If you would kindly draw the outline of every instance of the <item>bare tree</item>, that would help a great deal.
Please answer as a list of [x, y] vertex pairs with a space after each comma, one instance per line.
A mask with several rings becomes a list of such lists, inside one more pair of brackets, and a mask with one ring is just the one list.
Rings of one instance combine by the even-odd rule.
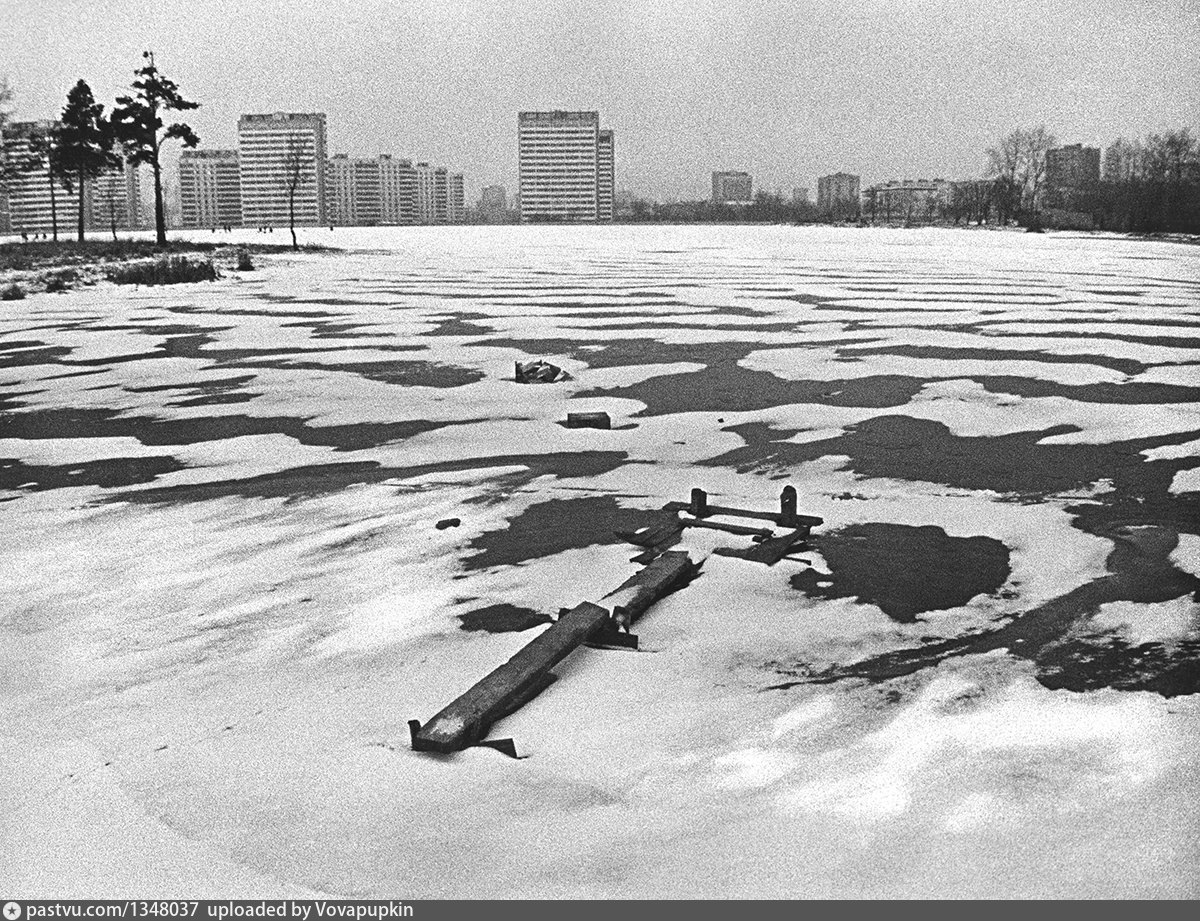
[[50, 123], [44, 126], [39, 125], [30, 132], [27, 139], [27, 160], [17, 165], [21, 171], [36, 172], [44, 169], [50, 195], [52, 239], [58, 242], [58, 214], [56, 189], [64, 182], [60, 162], [59, 127], [57, 123]]
[[284, 164], [285, 168], [283, 181], [288, 195], [289, 225], [294, 251], [299, 249], [295, 228], [296, 222], [296, 198], [299, 191], [310, 182], [315, 181], [315, 175], [310, 173], [306, 168], [310, 160], [315, 160], [314, 153], [303, 134], [294, 133], [289, 135]]
[[1022, 133], [1021, 164], [1021, 180], [1023, 205], [1032, 217], [1032, 221], [1036, 223], [1039, 204], [1045, 182], [1047, 165], [1047, 152], [1057, 144], [1055, 136], [1042, 125]]

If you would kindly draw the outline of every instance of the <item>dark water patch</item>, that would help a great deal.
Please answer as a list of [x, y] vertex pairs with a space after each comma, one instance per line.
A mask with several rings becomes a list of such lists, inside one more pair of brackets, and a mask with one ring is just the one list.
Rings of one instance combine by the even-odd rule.
[[[1179, 336], [1156, 336], [1112, 333], [1092, 331], [1054, 330], [1039, 330], [1031, 332], [1012, 332], [992, 328], [987, 331], [986, 335], [998, 337], [1024, 338], [1099, 339], [1135, 344], [1184, 349], [1200, 349], [1200, 338]], [[1006, 322], [1006, 326], [1019, 324], [1023, 322], [1034, 323], [1053, 323], [1062, 321], [1048, 320], [1035, 321], [1031, 320]]]
[[238, 389], [255, 380], [257, 375], [250, 374], [221, 378], [216, 378], [198, 382], [188, 382], [184, 381], [157, 385], [131, 386], [126, 384], [122, 389], [132, 393], [145, 393], [179, 391], [200, 395]]
[[1114, 405], [1159, 405], [1200, 402], [1200, 388], [1173, 384], [1140, 382], [1079, 384], [1074, 385], [1018, 376], [994, 376], [968, 375], [969, 379], [976, 381], [990, 392], [1028, 398], [1043, 397], [1058, 397], [1080, 402]]
[[567, 355], [586, 364], [589, 368], [604, 368], [651, 364], [735, 362], [762, 348], [762, 342], [741, 342], [673, 343], [665, 342], [649, 337], [601, 340], [595, 343], [563, 338], [513, 339], [491, 339], [472, 342], [466, 345], [515, 349], [531, 357]]
[[1190, 494], [1170, 495], [1169, 487], [1175, 472], [1196, 466], [1200, 458], [1148, 461], [1140, 452], [1153, 448], [1185, 443], [1200, 437], [1200, 430], [1104, 444], [1041, 444], [1041, 440], [1079, 430], [1065, 424], [1041, 430], [994, 436], [958, 436], [941, 422], [890, 414], [865, 420], [830, 438], [800, 443], [788, 442], [800, 429], [774, 429], [761, 422], [729, 427], [748, 443], [743, 447], [700, 462], [704, 466], [729, 466], [741, 472], [777, 472], [785, 474], [802, 464], [828, 456], [848, 455], [847, 467], [863, 478], [889, 478], [933, 483], [974, 490], [991, 490], [1025, 501], [1037, 501], [1054, 494], [1085, 489], [1105, 479], [1112, 480], [1114, 491], [1097, 496], [1080, 511], [1129, 501], [1145, 509], [1146, 514], [1167, 515], [1166, 505], [1181, 507], [1191, 504]]
[[[218, 316], [244, 316], [278, 318], [343, 318], [347, 314], [316, 310], [287, 311], [283, 310], [257, 310], [249, 308], [237, 308], [225, 306], [215, 307], [203, 307], [195, 305], [173, 305], [162, 308], [172, 313], [209, 315]], [[261, 298], [271, 300], [271, 295], [256, 295]]]
[[15, 459], [0, 459], [0, 489], [38, 491], [71, 487], [92, 486], [107, 488], [119, 488], [153, 481], [161, 475], [183, 469], [185, 465], [169, 455], [149, 457], [115, 458], [58, 465], [30, 465]]
[[71, 354], [72, 349], [64, 346], [45, 346], [0, 352], [0, 369], [35, 366], [39, 365], [60, 363], [67, 356]]
[[645, 404], [647, 408], [634, 415], [651, 416], [690, 412], [747, 412], [779, 406], [809, 404], [880, 408], [901, 406], [909, 402], [928, 381], [924, 379], [899, 375], [877, 375], [851, 379], [822, 381], [786, 380], [768, 372], [748, 369], [732, 360], [708, 365], [700, 371], [661, 375], [624, 388], [600, 389], [578, 394], [582, 397], [601, 396], [636, 400]]
[[257, 398], [257, 394], [242, 392], [222, 392], [198, 396], [177, 401], [173, 401], [165, 403], [166, 407], [183, 408], [214, 405], [226, 405], [247, 403]]
[[480, 569], [504, 565], [511, 565], [556, 554], [566, 550], [622, 542], [616, 531], [635, 531], [654, 522], [659, 511], [631, 509], [620, 506], [613, 496], [594, 496], [585, 498], [551, 500], [530, 506], [501, 529], [484, 533], [472, 539], [471, 548], [476, 552], [463, 561], [466, 569]]
[[467, 631], [485, 631], [491, 633], [520, 632], [554, 622], [549, 615], [526, 608], [504, 603], [491, 605], [459, 615], [460, 629]]
[[809, 542], [828, 564], [830, 576], [808, 569], [791, 577], [791, 586], [815, 597], [828, 599], [852, 597], [877, 606], [894, 621], [914, 622], [921, 613], [960, 607], [977, 595], [994, 593], [1009, 577], [1009, 549], [1001, 542], [988, 537], [951, 538], [943, 529], [933, 526], [916, 527], [870, 522], [815, 536]]
[[615, 324], [591, 324], [588, 328], [596, 331], [667, 330], [678, 329], [696, 331], [756, 333], [794, 332], [798, 327], [797, 322], [753, 323], [707, 323], [699, 321], [692, 323], [684, 321], [660, 321], [652, 318], [645, 321]]
[[1101, 355], [1058, 354], [1036, 350], [997, 349], [906, 345], [889, 346], [871, 347], [850, 346], [837, 349], [840, 357], [855, 360], [864, 356], [896, 356], [949, 361], [966, 360], [995, 361], [1026, 361], [1057, 364], [1090, 365], [1107, 368], [1127, 375], [1137, 375], [1150, 366], [1138, 360]]
[[176, 419], [120, 415], [117, 410], [88, 408], [0, 412], [0, 430], [6, 437], [25, 439], [121, 437], [134, 438], [148, 446], [184, 445], [258, 435], [284, 435], [306, 445], [331, 447], [339, 451], [353, 451], [373, 448], [449, 425], [468, 424], [479, 421], [439, 422], [424, 420], [320, 426], [309, 425], [306, 420], [287, 417], [258, 417], [237, 414]]
[[264, 499], [279, 498], [294, 500], [332, 494], [356, 486], [376, 484], [388, 480], [401, 480], [441, 473], [451, 473], [507, 467], [525, 467], [525, 472], [519, 481], [509, 474], [509, 482], [518, 488], [542, 476], [551, 475], [561, 479], [600, 476], [624, 465], [629, 460], [625, 452], [593, 451], [469, 458], [405, 467], [386, 466], [370, 461], [304, 466], [248, 478], [199, 484], [125, 491], [105, 500], [154, 504], [180, 504], [232, 497]]
[[301, 320], [279, 324], [285, 328], [307, 328], [312, 330], [312, 339], [329, 339], [338, 340], [354, 338], [379, 338], [388, 334], [376, 330], [365, 332], [360, 330], [373, 330], [374, 324], [365, 323], [337, 322], [321, 320]]
[[475, 383], [486, 377], [483, 372], [476, 369], [423, 361], [386, 361], [325, 363], [308, 361], [286, 360], [257, 362], [249, 360], [238, 360], [225, 364], [231, 367], [247, 367], [351, 373], [370, 380], [389, 384], [438, 388], [454, 388]]
[[[1170, 528], [1148, 527], [1111, 532], [1114, 548], [1107, 561], [1108, 574], [987, 631], [876, 656], [847, 665], [815, 670], [802, 663], [771, 665], [778, 674], [795, 676], [771, 687], [777, 690], [805, 683], [827, 683], [853, 677], [878, 682], [908, 675], [937, 665], [949, 658], [1006, 649], [1010, 655], [1035, 662], [1038, 680], [1046, 686], [1084, 690], [1102, 686], [1155, 691], [1166, 696], [1199, 692], [1194, 646], [1183, 646], [1183, 652], [1161, 657], [1142, 656], [1135, 666], [1126, 659], [1124, 665], [1101, 662], [1095, 649], [1074, 638], [1071, 631], [1084, 625], [1104, 604], [1120, 601], [1155, 603], [1171, 601], [1200, 592], [1200, 579], [1175, 567], [1168, 557], [1178, 544], [1178, 534]], [[1108, 655], [1120, 660], [1122, 651], [1116, 649]]]
[[1109, 688], [1132, 691], [1151, 691], [1169, 697], [1200, 692], [1200, 642], [1186, 639], [1175, 644], [1150, 643], [1132, 646], [1120, 639], [1103, 640], [1075, 638], [1052, 644], [1038, 658], [1038, 681], [1048, 688], [1085, 691]]
[[455, 314], [440, 320], [435, 328], [419, 335], [432, 337], [490, 335], [494, 330], [490, 327], [480, 325], [472, 321], [493, 319], [486, 314], [473, 312], [465, 312]]

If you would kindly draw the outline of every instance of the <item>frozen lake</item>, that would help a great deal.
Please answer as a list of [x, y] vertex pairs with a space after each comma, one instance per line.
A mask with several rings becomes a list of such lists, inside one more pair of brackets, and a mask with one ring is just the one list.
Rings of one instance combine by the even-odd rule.
[[[0, 314], [0, 564], [6, 580], [0, 603], [0, 866], [17, 895], [251, 897], [315, 893], [348, 896], [990, 896], [1199, 897], [1200, 830], [1200, 248], [1072, 234], [765, 227], [311, 229], [303, 239], [345, 251], [255, 257], [259, 270], [172, 289], [95, 287], [4, 304]], [[712, 553], [743, 538], [688, 529], [680, 546], [705, 561], [701, 579], [655, 606], [638, 626], [643, 652], [581, 650], [558, 669], [562, 680], [492, 733], [515, 738], [523, 761], [478, 748], [444, 760], [409, 752], [406, 719], [425, 719], [526, 642], [561, 608], [602, 597], [639, 568], [613, 530], [634, 530], [697, 485], [720, 504], [773, 509], [784, 484], [797, 487], [800, 512], [823, 517], [810, 552], [772, 567]], [[535, 387], [513, 382], [513, 363], [537, 358], [563, 366], [574, 379]], [[566, 412], [607, 411], [613, 430], [564, 428]], [[278, 233], [197, 234], [197, 239], [285, 242]]]

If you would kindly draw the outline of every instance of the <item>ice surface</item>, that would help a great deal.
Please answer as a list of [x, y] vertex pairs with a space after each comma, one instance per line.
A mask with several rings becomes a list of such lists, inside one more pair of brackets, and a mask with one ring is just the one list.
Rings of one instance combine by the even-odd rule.
[[[1166, 896], [1196, 898], [1200, 697], [1107, 689], [1082, 694], [1043, 687], [1035, 660], [1011, 655], [954, 656], [908, 676], [878, 682], [795, 683], [798, 675], [984, 631], [1108, 577], [1115, 532], [1130, 523], [1182, 530], [1168, 563], [1200, 576], [1194, 509], [1200, 424], [1195, 327], [1200, 286], [1193, 247], [1099, 235], [737, 227], [301, 229], [301, 241], [345, 247], [341, 252], [261, 255], [255, 273], [169, 289], [97, 287], [9, 303], [0, 317], [0, 566], [7, 584], [0, 601], [0, 866], [15, 895], [276, 896]], [[560, 665], [555, 687], [497, 726], [527, 760], [475, 748], [443, 760], [409, 752], [406, 719], [427, 719], [534, 635], [459, 630], [459, 615], [501, 603], [546, 615], [607, 594], [639, 568], [607, 527], [581, 520], [540, 551], [492, 565], [484, 552], [545, 504], [603, 498], [613, 515], [645, 514], [702, 486], [714, 503], [775, 509], [783, 481], [798, 487], [801, 511], [826, 519], [818, 535], [865, 522], [939, 527], [952, 537], [992, 537], [1008, 547], [1010, 573], [1001, 591], [900, 624], [858, 598], [813, 599], [789, 586], [792, 573], [829, 565], [811, 550], [771, 568], [712, 552], [745, 539], [688, 529], [679, 546], [705, 561], [702, 576], [639, 621], [640, 653], [582, 650]], [[961, 439], [1048, 432], [1035, 448], [1071, 446], [1099, 462], [1085, 483], [1051, 467], [1040, 490], [1013, 491], [999, 456], [986, 486], [964, 488], [906, 475], [904, 442], [869, 445], [880, 472], [866, 476], [839, 449], [796, 463], [745, 469], [721, 459], [767, 433], [794, 447], [835, 439], [872, 420], [895, 416], [941, 423]], [[1186, 651], [1197, 630], [1195, 601], [1109, 601], [1061, 626]], [[811, 399], [739, 411], [722, 409], [722, 375], [749, 370], [817, 385]], [[714, 411], [645, 411], [636, 388], [674, 377], [711, 381]], [[825, 393], [873, 377], [914, 381], [896, 406]], [[563, 365], [575, 379], [555, 385], [516, 385], [512, 363], [534, 357]], [[608, 411], [613, 430], [565, 429], [566, 411]], [[241, 230], [221, 240], [262, 242]]]

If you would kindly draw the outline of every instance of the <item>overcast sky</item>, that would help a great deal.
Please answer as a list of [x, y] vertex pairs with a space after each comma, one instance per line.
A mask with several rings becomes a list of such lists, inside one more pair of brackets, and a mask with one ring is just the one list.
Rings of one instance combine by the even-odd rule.
[[522, 2], [206, 0], [0, 0], [0, 72], [16, 91], [16, 118], [41, 118], [57, 113], [70, 86], [82, 76], [104, 102], [125, 90], [144, 48], [153, 48], [162, 71], [203, 107], [188, 117], [206, 147], [235, 146], [237, 116], [244, 111], [324, 111], [328, 116], [330, 151], [366, 156], [383, 152], [445, 164], [466, 174], [469, 199], [486, 183], [501, 180], [512, 192], [516, 170], [516, 113], [523, 109], [597, 109], [616, 134], [618, 186], [652, 197], [705, 197], [713, 169], [746, 169], [760, 188], [815, 187], [816, 176], [841, 169], [861, 174], [865, 183], [889, 178], [979, 175], [987, 146], [1011, 128], [1045, 123], [1064, 142], [1103, 145], [1118, 137], [1200, 124], [1200, 3], [1195, 0], [994, 0], [793, 0]]

